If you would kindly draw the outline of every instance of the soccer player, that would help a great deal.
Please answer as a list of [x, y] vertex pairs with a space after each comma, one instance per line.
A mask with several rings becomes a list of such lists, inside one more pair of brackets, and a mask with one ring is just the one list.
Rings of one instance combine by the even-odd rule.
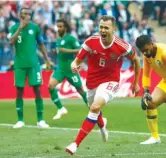
[[91, 103], [89, 112], [81, 127], [79, 132], [76, 138], [70, 145], [66, 147], [66, 151], [71, 154], [74, 154], [77, 150], [78, 147], [83, 140], [91, 131], [94, 127], [100, 116], [100, 122], [102, 122], [101, 111], [105, 104], [112, 100], [115, 94], [118, 89], [120, 77], [120, 69], [122, 65], [123, 58], [126, 57], [134, 63], [135, 72], [135, 76], [133, 84], [132, 91], [136, 96], [140, 88], [139, 89], [138, 82], [140, 68], [139, 59], [136, 54], [136, 53], [129, 43], [126, 42], [114, 35], [115, 27], [115, 19], [110, 16], [102, 16], [99, 23], [99, 35], [94, 35], [88, 38], [84, 43], [80, 51], [75, 59], [71, 65], [73, 72], [77, 72], [80, 64], [85, 57], [87, 57], [87, 63], [88, 67], [86, 84], [88, 89], [87, 94], [87, 98], [90, 104]]
[[65, 79], [67, 79], [68, 80], [70, 84], [74, 86], [78, 92], [82, 97], [85, 103], [87, 104], [86, 92], [83, 89], [82, 83], [80, 77], [78, 73], [73, 73], [70, 66], [72, 61], [73, 61], [76, 54], [77, 53], [78, 53], [80, 49], [80, 45], [78, 41], [70, 34], [70, 26], [67, 20], [65, 19], [59, 19], [58, 21], [57, 19], [58, 37], [56, 43], [57, 41], [57, 47], [56, 51], [58, 59], [58, 68], [55, 70], [50, 78], [49, 84], [48, 86], [51, 98], [54, 103], [57, 107], [58, 109], [57, 113], [53, 118], [54, 120], [59, 119], [63, 116], [63, 115], [68, 113], [67, 109], [64, 107], [63, 106], [59, 98], [57, 91], [56, 86]]
[[30, 21], [31, 15], [31, 9], [29, 8], [23, 8], [20, 10], [19, 19], [20, 17], [20, 22], [16, 24], [12, 27], [8, 36], [9, 40], [10, 43], [14, 45], [15, 51], [14, 67], [14, 71], [15, 85], [17, 90], [16, 103], [16, 109], [18, 117], [18, 122], [12, 127], [15, 128], [20, 128], [24, 126], [25, 125], [23, 117], [23, 95], [26, 78], [28, 77], [28, 82], [29, 86], [32, 86], [34, 91], [37, 114], [37, 120], [38, 118], [37, 126], [41, 127], [42, 128], [46, 128], [50, 126], [44, 122], [43, 117], [43, 100], [40, 93], [40, 86], [42, 83], [42, 77], [40, 71], [40, 67], [37, 55], [37, 43], [39, 46], [39, 48], [43, 55], [46, 62], [47, 66], [49, 66], [49, 63], [45, 48], [41, 34], [40, 27], [36, 24]]
[[[157, 110], [158, 106], [166, 101], [166, 72], [165, 74], [166, 68], [166, 44], [160, 43], [155, 43], [150, 39], [148, 35], [140, 35], [136, 40], [136, 45], [143, 55], [144, 66], [143, 67], [143, 73], [142, 82], [144, 90], [144, 94], [141, 101], [142, 109], [146, 111], [146, 114], [148, 126], [151, 133], [151, 137], [147, 140], [139, 144], [157, 144], [161, 142], [160, 139], [158, 131], [158, 114]], [[158, 75], [162, 77], [161, 81], [158, 84], [154, 89], [151, 95], [150, 93], [151, 79], [151, 77], [150, 79], [151, 71], [154, 70]]]

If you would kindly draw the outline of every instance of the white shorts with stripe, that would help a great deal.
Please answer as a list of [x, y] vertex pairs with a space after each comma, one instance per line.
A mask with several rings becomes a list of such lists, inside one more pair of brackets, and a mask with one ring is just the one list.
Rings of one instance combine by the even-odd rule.
[[118, 90], [119, 86], [119, 83], [117, 82], [107, 82], [100, 84], [97, 88], [91, 89], [87, 89], [87, 94], [88, 104], [91, 105], [94, 101], [96, 98], [101, 97], [105, 100], [105, 103], [107, 103], [114, 98], [115, 95]]

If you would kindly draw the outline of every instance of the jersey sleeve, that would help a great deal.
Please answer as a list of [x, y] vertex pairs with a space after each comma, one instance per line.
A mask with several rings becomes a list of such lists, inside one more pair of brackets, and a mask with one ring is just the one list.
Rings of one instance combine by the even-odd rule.
[[90, 45], [90, 41], [88, 40], [86, 40], [83, 44], [81, 49], [77, 55], [78, 58], [82, 60], [83, 59], [90, 53], [91, 53], [92, 49], [91, 51]]
[[83, 48], [82, 47], [77, 55], [77, 59], [78, 57], [81, 61], [82, 60], [88, 55], [88, 51], [87, 51]]
[[37, 25], [36, 28], [37, 29], [36, 36], [36, 40], [39, 45], [43, 43], [43, 39], [40, 27]]
[[145, 87], [150, 87], [151, 85], [151, 79], [150, 81], [151, 73], [152, 69], [151, 68], [146, 58], [147, 57], [143, 57], [144, 66], [143, 67], [143, 72], [142, 81], [142, 85], [143, 89]]
[[115, 39], [117, 44], [118, 44], [121, 49], [122, 53], [121, 56], [123, 57], [127, 57], [127, 58], [132, 60], [135, 56], [136, 54], [136, 52], [134, 48], [127, 42], [120, 38], [117, 38]]
[[71, 44], [73, 49], [77, 49], [81, 48], [81, 46], [79, 42], [77, 42], [79, 41], [75, 39], [77, 38], [72, 37]]
[[127, 58], [132, 60], [135, 56], [136, 54], [136, 50], [133, 48], [132, 47], [129, 53], [128, 52], [126, 56]]

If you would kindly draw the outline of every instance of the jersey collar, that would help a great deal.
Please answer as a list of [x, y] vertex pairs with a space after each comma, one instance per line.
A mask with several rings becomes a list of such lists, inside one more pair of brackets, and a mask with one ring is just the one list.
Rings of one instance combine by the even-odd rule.
[[110, 45], [107, 46], [103, 45], [101, 38], [101, 35], [100, 37], [100, 43], [103, 48], [106, 49], [110, 47], [111, 47], [114, 42], [115, 38], [115, 36], [113, 36], [113, 39]]

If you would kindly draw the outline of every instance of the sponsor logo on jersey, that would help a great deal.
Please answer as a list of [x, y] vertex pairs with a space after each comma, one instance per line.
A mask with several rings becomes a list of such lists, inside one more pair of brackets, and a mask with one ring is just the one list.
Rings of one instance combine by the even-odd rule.
[[157, 60], [156, 63], [158, 66], [161, 66], [161, 61], [159, 60]]
[[100, 53], [105, 56], [106, 54], [102, 52]]
[[98, 54], [96, 50], [92, 50], [91, 49], [90, 54]]
[[34, 35], [34, 31], [31, 29], [27, 32], [32, 35], [33, 33]]

